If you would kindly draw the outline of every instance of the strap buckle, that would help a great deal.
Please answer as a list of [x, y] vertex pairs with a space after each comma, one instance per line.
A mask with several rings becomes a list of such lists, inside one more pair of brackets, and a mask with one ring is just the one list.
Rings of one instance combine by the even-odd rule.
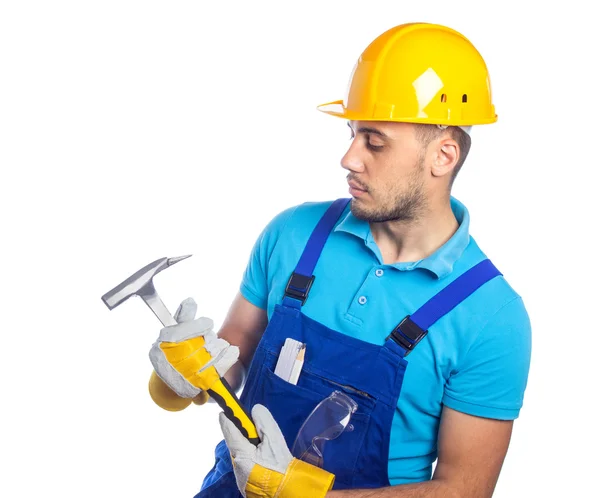
[[303, 306], [307, 298], [310, 290], [315, 279], [314, 275], [309, 277], [295, 272], [293, 272], [286, 286], [284, 294], [285, 296], [300, 300]]
[[390, 338], [400, 346], [406, 350], [405, 356], [407, 356], [427, 334], [428, 332], [417, 325], [408, 314], [385, 340], [390, 339]]

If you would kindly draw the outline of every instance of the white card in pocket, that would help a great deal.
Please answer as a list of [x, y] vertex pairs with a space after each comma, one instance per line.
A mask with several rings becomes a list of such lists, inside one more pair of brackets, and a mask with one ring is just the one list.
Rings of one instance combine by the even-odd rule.
[[305, 344], [290, 338], [287, 338], [281, 350], [275, 369], [275, 374], [284, 380], [293, 384], [297, 383], [304, 360]]

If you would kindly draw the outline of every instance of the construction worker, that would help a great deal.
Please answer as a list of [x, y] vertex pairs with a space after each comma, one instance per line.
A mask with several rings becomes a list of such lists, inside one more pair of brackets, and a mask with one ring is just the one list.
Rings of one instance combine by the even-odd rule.
[[[530, 363], [531, 331], [527, 312], [522, 299], [470, 236], [468, 209], [451, 194], [451, 187], [469, 151], [471, 126], [496, 122], [487, 66], [476, 48], [462, 34], [442, 25], [416, 23], [397, 26], [377, 37], [363, 52], [354, 68], [346, 99], [319, 106], [321, 111], [347, 120], [352, 141], [340, 164], [348, 173], [350, 199], [298, 205], [276, 215], [256, 240], [239, 291], [217, 337], [210, 318], [197, 318], [194, 300], [183, 301], [176, 315], [179, 324], [162, 330], [150, 353], [154, 369], [149, 388], [155, 403], [171, 411], [206, 402], [207, 393], [199, 388], [204, 371], [211, 365], [237, 390], [245, 382], [240, 401], [252, 415], [261, 443], [252, 445], [223, 413], [219, 418], [225, 438], [216, 448], [216, 464], [205, 478], [197, 497], [464, 497], [488, 497], [493, 493], [509, 444], [513, 424], [522, 406]], [[325, 444], [322, 467], [294, 458], [289, 450], [301, 425], [320, 401], [336, 390], [353, 399], [352, 429]], [[285, 339], [292, 338], [306, 344], [304, 363], [296, 385], [273, 374]]]

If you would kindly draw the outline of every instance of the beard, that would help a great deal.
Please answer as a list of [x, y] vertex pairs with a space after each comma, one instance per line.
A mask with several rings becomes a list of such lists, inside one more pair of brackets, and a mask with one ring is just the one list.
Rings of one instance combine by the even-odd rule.
[[393, 221], [408, 222], [413, 222], [417, 221], [426, 209], [427, 203], [422, 172], [423, 161], [420, 160], [401, 192], [397, 187], [389, 190], [383, 197], [383, 201], [372, 207], [362, 206], [360, 199], [352, 199], [351, 204], [351, 212], [357, 218], [372, 223], [376, 223]]

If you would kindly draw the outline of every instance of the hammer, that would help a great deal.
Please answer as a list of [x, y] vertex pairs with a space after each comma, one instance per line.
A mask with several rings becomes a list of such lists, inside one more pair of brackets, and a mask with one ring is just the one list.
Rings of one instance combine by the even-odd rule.
[[[152, 279], [156, 274], [178, 262], [190, 257], [191, 255], [170, 258], [161, 258], [149, 264], [135, 273], [111, 290], [102, 296], [102, 300], [110, 311], [134, 295], [140, 296], [165, 327], [178, 324], [177, 322], [159, 297], [154, 286]], [[207, 392], [223, 410], [225, 414], [248, 440], [257, 446], [260, 441], [256, 429], [251, 419], [225, 378], [220, 377]]]

